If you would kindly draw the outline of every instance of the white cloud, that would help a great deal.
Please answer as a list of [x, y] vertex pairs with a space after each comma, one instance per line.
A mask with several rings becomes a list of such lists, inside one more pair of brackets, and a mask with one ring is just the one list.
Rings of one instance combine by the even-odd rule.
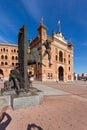
[[82, 43], [83, 46], [87, 46], [87, 41], [86, 41]]
[[0, 29], [1, 31], [9, 29], [8, 30], [14, 33], [16, 33], [17, 32], [16, 25], [15, 25], [13, 20], [7, 12], [6, 10], [3, 10], [3, 8], [0, 8]]
[[37, 0], [39, 1], [35, 0], [22, 0], [23, 3], [25, 8], [32, 17], [37, 21], [39, 21], [41, 17], [41, 9], [39, 5], [39, 2], [41, 1]]
[[1, 36], [0, 37], [0, 42], [4, 42], [8, 43], [9, 42], [5, 37]]

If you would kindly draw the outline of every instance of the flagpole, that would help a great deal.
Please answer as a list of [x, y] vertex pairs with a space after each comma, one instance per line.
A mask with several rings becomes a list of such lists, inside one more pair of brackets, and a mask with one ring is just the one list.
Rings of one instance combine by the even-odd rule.
[[43, 25], [43, 19], [44, 21], [43, 16], [40, 21], [40, 25]]
[[59, 30], [57, 31], [61, 32], [61, 24], [59, 19], [58, 24]]

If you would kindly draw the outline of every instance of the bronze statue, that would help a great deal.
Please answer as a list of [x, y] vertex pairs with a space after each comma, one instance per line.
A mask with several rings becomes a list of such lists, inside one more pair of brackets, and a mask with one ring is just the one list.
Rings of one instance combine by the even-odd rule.
[[18, 36], [18, 62], [20, 66], [19, 66], [13, 70], [11, 72], [9, 77], [9, 81], [6, 81], [4, 84], [4, 91], [8, 91], [8, 94], [10, 90], [13, 90], [17, 93], [15, 94], [20, 94], [22, 92], [28, 92], [29, 90], [30, 85], [29, 83], [27, 71], [27, 57], [26, 59], [27, 55], [28, 39], [27, 27], [24, 25], [20, 30]]
[[15, 91], [18, 95], [19, 93], [22, 88], [21, 89], [21, 84], [19, 83], [21, 83], [23, 79], [21, 79], [19, 68], [18, 66], [13, 70], [11, 70], [9, 78], [9, 81], [7, 81], [4, 83], [5, 89], [6, 90], [13, 90], [11, 89], [15, 90]]
[[42, 58], [46, 55], [48, 54], [49, 66], [51, 66], [52, 65], [51, 60], [51, 42], [49, 40], [45, 40], [47, 41], [42, 44], [44, 45], [46, 49], [42, 57]]
[[27, 28], [28, 27], [24, 26], [20, 29], [18, 36], [18, 61], [20, 66], [16, 67], [15, 69], [11, 71], [9, 78], [9, 81], [6, 81], [4, 84], [4, 90], [7, 90], [8, 91], [13, 89], [16, 93], [16, 94], [20, 94], [20, 92], [28, 92], [31, 85], [31, 82], [28, 76], [27, 69], [27, 65], [37, 64], [36, 65], [37, 73], [39, 72], [39, 68], [38, 66], [39, 64], [42, 65], [46, 66], [42, 63], [42, 58], [46, 55], [48, 54], [49, 66], [52, 65], [51, 62], [51, 42], [48, 40], [47, 40], [42, 44], [40, 45], [44, 45], [46, 49], [42, 57], [42, 46], [36, 47], [33, 48], [30, 52], [31, 53], [27, 53], [28, 43], [28, 39]]
[[19, 72], [20, 70], [20, 77], [23, 79], [20, 84], [21, 84], [21, 89], [22, 87], [24, 91], [28, 92], [29, 90], [29, 86], [30, 88], [29, 84], [27, 72], [27, 55], [28, 41], [28, 31], [26, 26], [24, 25], [20, 30], [18, 36], [18, 61], [20, 65]]
[[9, 79], [10, 82], [13, 81], [13, 87], [16, 91], [18, 94], [18, 92], [21, 88], [20, 84], [22, 80], [21, 79], [19, 68], [18, 67], [16, 68], [15, 69], [11, 71]]
[[27, 59], [28, 65], [36, 64], [37, 65], [39, 64], [42, 65], [46, 66], [42, 63], [41, 58], [41, 48], [39, 47], [34, 47], [30, 52], [29, 54], [28, 52]]
[[30, 52], [30, 54], [29, 52], [27, 58], [28, 62], [28, 65], [34, 64], [38, 64], [46, 66], [42, 63], [42, 61], [43, 57], [48, 54], [49, 66], [52, 65], [51, 60], [51, 42], [47, 40], [41, 45], [44, 45], [46, 49], [42, 57], [42, 60], [41, 57], [41, 53], [42, 49], [41, 51], [42, 47], [34, 47]]
[[32, 78], [34, 81], [34, 76], [31, 71], [28, 73], [29, 84], [30, 82], [30, 87], [32, 87]]
[[28, 63], [28, 65], [34, 64], [38, 63], [39, 65], [41, 63], [40, 56], [40, 54], [37, 47], [36, 47], [34, 48], [30, 51], [30, 52], [27, 57]]

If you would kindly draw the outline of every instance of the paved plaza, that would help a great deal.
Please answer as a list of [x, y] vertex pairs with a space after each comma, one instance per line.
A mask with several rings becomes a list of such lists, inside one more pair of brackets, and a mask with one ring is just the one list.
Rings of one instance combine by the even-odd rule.
[[[38, 81], [33, 83], [33, 86], [36, 87], [44, 92], [44, 97], [41, 103], [41, 104], [27, 108], [18, 110], [12, 110], [12, 108], [10, 106], [7, 110], [7, 112], [11, 118], [12, 119], [8, 126], [4, 125], [2, 130], [43, 130], [87, 130], [87, 81], [83, 81], [65, 82], [40, 82]], [[4, 120], [3, 118], [3, 122], [6, 122], [6, 116]], [[0, 128], [2, 128], [2, 123], [0, 123]], [[1, 85], [0, 87], [4, 87], [3, 86], [2, 82], [0, 85]], [[5, 127], [7, 128], [4, 128]]]

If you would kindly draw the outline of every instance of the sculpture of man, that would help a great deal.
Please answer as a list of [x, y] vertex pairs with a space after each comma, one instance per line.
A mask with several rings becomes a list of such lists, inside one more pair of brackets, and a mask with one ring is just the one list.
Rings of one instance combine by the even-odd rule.
[[47, 53], [48, 55], [49, 65], [52, 65], [51, 60], [51, 42], [47, 40], [46, 41], [46, 42], [42, 44], [44, 45], [46, 49], [43, 55], [43, 58]]
[[20, 72], [19, 71], [19, 67], [16, 67], [15, 69], [11, 71], [9, 79], [9, 81], [13, 81], [14, 85], [15, 90], [16, 88], [16, 92], [18, 92], [21, 88], [20, 84], [21, 80]]

